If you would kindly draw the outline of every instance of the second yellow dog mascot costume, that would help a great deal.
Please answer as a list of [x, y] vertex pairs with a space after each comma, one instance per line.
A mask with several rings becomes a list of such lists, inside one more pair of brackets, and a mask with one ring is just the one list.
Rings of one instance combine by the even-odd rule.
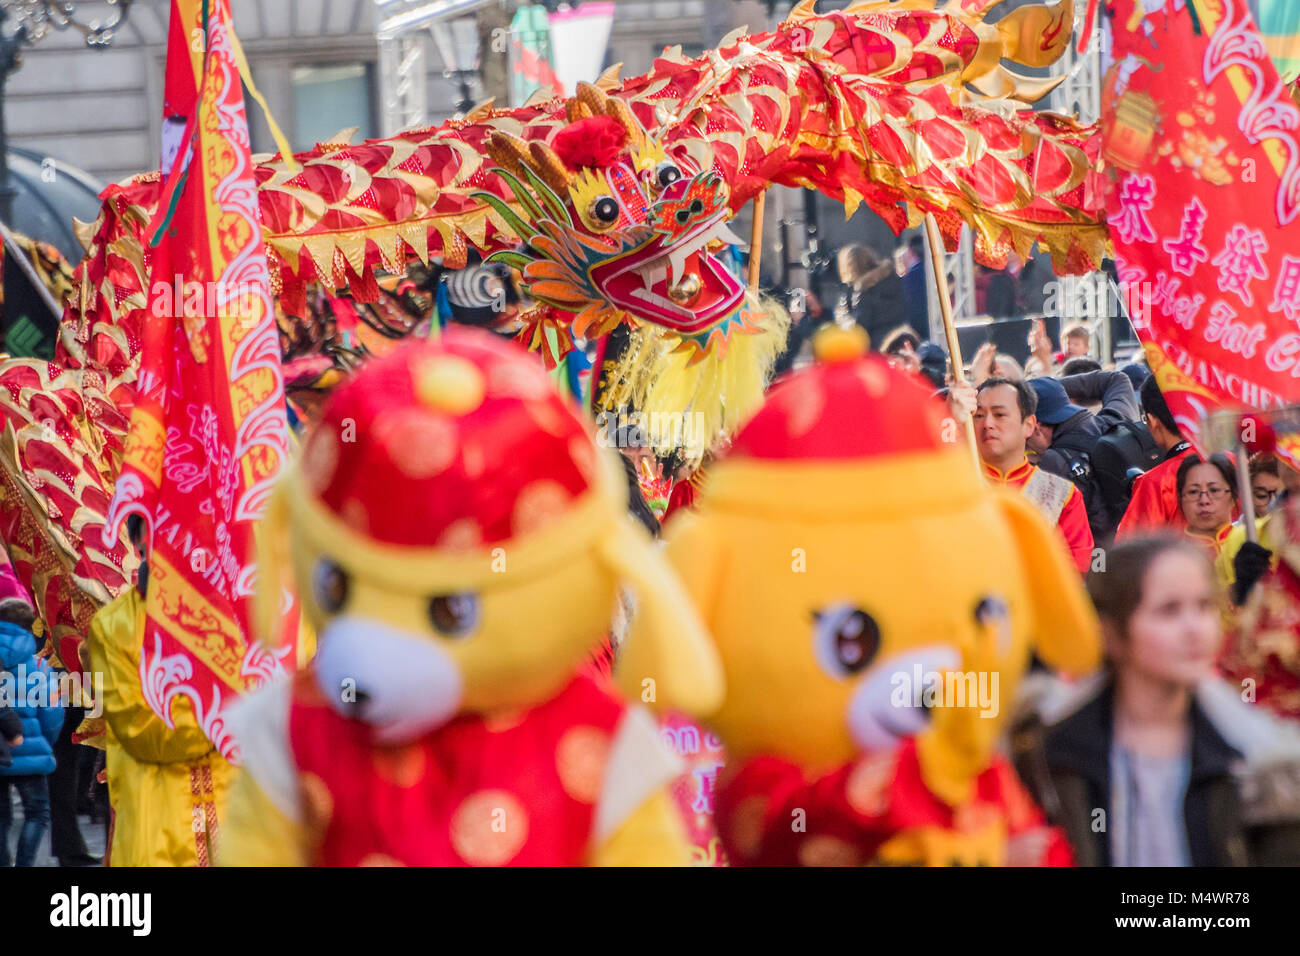
[[671, 668], [647, 676], [659, 701], [695, 709], [714, 706], [721, 694], [719, 662], [681, 586], [626, 512], [626, 488], [575, 412], [558, 397], [536, 360], [485, 333], [449, 329], [437, 345], [413, 344], [367, 365], [332, 397], [304, 448], [303, 460], [279, 488], [270, 520], [279, 551], [262, 562], [265, 620], [273, 625], [281, 584], [295, 587], [318, 638], [317, 658], [294, 681], [272, 685], [247, 698], [231, 715], [246, 763], [232, 797], [219, 860], [229, 864], [664, 864], [689, 862], [690, 853], [667, 791], [680, 769], [661, 743], [654, 719], [579, 671], [609, 626], [620, 584], [636, 592], [650, 658], [674, 662]]
[[[1048, 828], [994, 745], [1032, 651], [1050, 666], [1081, 674], [1099, 662], [1095, 623], [1075, 569], [1032, 505], [984, 487], [958, 428], [943, 442], [942, 406], [905, 374], [832, 336], [833, 359], [776, 384], [762, 410], [741, 430], [728, 457], [715, 467], [697, 514], [685, 514], [668, 529], [669, 552], [722, 653], [727, 693], [721, 707], [699, 712], [722, 736], [729, 758], [719, 782], [716, 820], [732, 864], [979, 864], [1067, 862], [1070, 851]], [[657, 666], [635, 634], [621, 674], [630, 687]]]

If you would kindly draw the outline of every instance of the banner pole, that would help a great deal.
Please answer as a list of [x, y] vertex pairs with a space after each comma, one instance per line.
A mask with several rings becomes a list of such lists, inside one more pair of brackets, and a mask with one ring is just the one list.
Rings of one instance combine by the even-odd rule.
[[[925, 219], [926, 233], [929, 246], [932, 272], [937, 288], [939, 304], [945, 332], [954, 382], [960, 385], [969, 384], [966, 378], [950, 297], [945, 265], [945, 251], [937, 224], [932, 213], [927, 213]], [[973, 419], [966, 420], [966, 430], [977, 473], [984, 474], [977, 448]]]
[[762, 239], [764, 227], [764, 219], [766, 199], [766, 190], [757, 195], [753, 201], [753, 218], [751, 232], [748, 277], [748, 284], [751, 292], [758, 293], [762, 254]]
[[1234, 458], [1237, 476], [1238, 496], [1241, 507], [1244, 528], [1247, 542], [1258, 543], [1258, 532], [1256, 524], [1256, 517], [1250, 483], [1248, 453], [1244, 443], [1238, 442]]

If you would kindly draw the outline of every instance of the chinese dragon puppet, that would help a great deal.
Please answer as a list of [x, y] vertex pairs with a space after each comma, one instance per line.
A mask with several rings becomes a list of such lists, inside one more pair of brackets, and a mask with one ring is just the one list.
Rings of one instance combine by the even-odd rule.
[[[1004, 64], [1045, 67], [1065, 52], [1074, 15], [1072, 2], [1018, 8], [994, 25], [983, 21], [993, 0], [965, 0], [937, 9], [922, 1], [854, 3], [841, 12], [820, 14], [805, 1], [773, 32], [730, 36], [697, 60], [668, 49], [645, 75], [619, 83], [616, 68], [567, 99], [542, 90], [520, 109], [479, 106], [463, 118], [356, 145], [338, 137], [296, 157], [261, 157], [257, 171], [260, 211], [274, 288], [286, 317], [307, 317], [309, 289], [344, 290], [360, 305], [381, 299], [381, 281], [435, 258], [451, 270], [466, 265], [471, 251], [511, 267], [526, 299], [521, 337], [550, 362], [621, 327], [631, 341], [619, 363], [604, 363], [599, 402], [704, 413], [713, 432], [731, 430], [760, 403], [770, 361], [783, 345], [782, 321], [723, 263], [730, 219], [772, 184], [816, 189], [853, 209], [864, 202], [898, 231], [932, 213], [949, 248], [955, 248], [963, 222], [974, 230], [976, 258], [995, 267], [1039, 244], [1062, 273], [1096, 269], [1108, 243], [1096, 129], [1024, 106], [1048, 92], [1053, 81], [1019, 76]], [[0, 365], [0, 529], [20, 578], [30, 586], [53, 635], [52, 650], [72, 667], [92, 613], [128, 586], [135, 560], [124, 540], [104, 540], [105, 517], [137, 388], [141, 331], [151, 285], [147, 228], [164, 188], [156, 172], [108, 188], [99, 220], [82, 231], [87, 248], [53, 362], [13, 358]]]

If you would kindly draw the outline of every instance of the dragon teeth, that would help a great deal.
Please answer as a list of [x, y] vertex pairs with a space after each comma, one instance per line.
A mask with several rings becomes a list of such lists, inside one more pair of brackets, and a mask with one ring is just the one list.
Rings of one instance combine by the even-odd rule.
[[712, 238], [729, 245], [737, 245], [742, 246], [746, 244], [744, 240], [735, 235], [729, 228], [725, 220], [720, 222], [713, 232]]
[[694, 251], [691, 247], [693, 243], [676, 247], [671, 250], [668, 257], [669, 264], [668, 279], [669, 283], [678, 279], [683, 275], [687, 258]]

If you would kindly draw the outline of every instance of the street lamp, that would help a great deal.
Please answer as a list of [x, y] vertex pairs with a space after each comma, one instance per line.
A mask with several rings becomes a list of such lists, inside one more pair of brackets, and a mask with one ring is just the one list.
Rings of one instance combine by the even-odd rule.
[[133, 0], [104, 0], [109, 9], [109, 15], [105, 20], [85, 21], [78, 19], [77, 3], [70, 0], [0, 0], [0, 221], [11, 225], [13, 197], [17, 194], [9, 179], [7, 129], [4, 109], [8, 77], [21, 66], [22, 48], [40, 41], [53, 30], [60, 31], [71, 29], [82, 34], [88, 47], [102, 49], [113, 43], [117, 30], [127, 18]]

